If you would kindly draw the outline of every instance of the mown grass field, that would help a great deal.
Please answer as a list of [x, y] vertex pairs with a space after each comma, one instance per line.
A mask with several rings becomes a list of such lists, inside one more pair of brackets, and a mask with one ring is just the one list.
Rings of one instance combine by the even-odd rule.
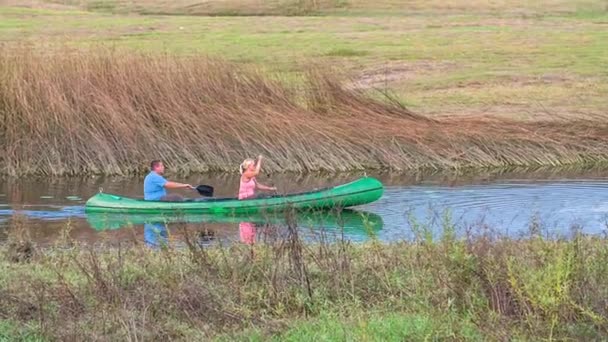
[[229, 60], [284, 72], [289, 74], [300, 71], [311, 63], [324, 63], [353, 72], [362, 87], [374, 87], [394, 92], [411, 110], [428, 115], [455, 115], [488, 114], [520, 119], [532, 119], [568, 116], [605, 115], [608, 102], [608, 72], [604, 66], [608, 63], [608, 15], [605, 0], [546, 0], [529, 4], [523, 1], [378, 1], [215, 1], [202, 3], [194, 1], [40, 1], [20, 2], [4, 0], [5, 5], [0, 7], [0, 39], [6, 43], [28, 41], [45, 45], [56, 43], [82, 47], [101, 44], [159, 53], [218, 56]]

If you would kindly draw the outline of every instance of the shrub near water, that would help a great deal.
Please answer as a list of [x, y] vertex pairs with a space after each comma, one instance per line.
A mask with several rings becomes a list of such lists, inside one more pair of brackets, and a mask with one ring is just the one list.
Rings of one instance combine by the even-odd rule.
[[277, 335], [293, 339], [362, 339], [375, 336], [396, 340], [425, 338], [490, 340], [567, 339], [585, 340], [596, 339], [607, 334], [608, 248], [605, 240], [580, 236], [568, 241], [549, 241], [533, 236], [526, 240], [495, 239], [487, 236], [456, 240], [448, 229], [441, 240], [383, 244], [373, 240], [359, 246], [344, 241], [303, 244], [296, 227], [278, 228], [267, 225], [266, 230], [280, 229], [256, 246], [233, 245], [229, 247], [200, 248], [185, 230], [186, 249], [163, 248], [155, 251], [137, 245], [105, 250], [81, 246], [37, 252], [34, 258], [23, 260], [10, 259], [11, 247], [0, 255], [3, 271], [0, 275], [0, 336], [9, 339], [32, 336], [55, 340], [138, 340], [197, 339], [223, 336], [230, 340], [241, 337]]
[[149, 56], [94, 49], [84, 52], [66, 50], [46, 54], [26, 49], [5, 48], [0, 56], [0, 173], [14, 175], [37, 174], [80, 174], [91, 173], [124, 174], [143, 171], [152, 158], [162, 158], [175, 170], [189, 172], [224, 170], [234, 171], [244, 157], [262, 153], [269, 156], [266, 170], [302, 171], [319, 170], [338, 171], [359, 169], [388, 168], [396, 170], [423, 168], [449, 168], [471, 166], [551, 165], [605, 161], [608, 155], [608, 123], [604, 120], [522, 123], [496, 119], [468, 118], [432, 120], [416, 115], [394, 102], [379, 102], [350, 87], [346, 87], [328, 71], [312, 70], [293, 86], [273, 80], [263, 74], [221, 61], [198, 57]]

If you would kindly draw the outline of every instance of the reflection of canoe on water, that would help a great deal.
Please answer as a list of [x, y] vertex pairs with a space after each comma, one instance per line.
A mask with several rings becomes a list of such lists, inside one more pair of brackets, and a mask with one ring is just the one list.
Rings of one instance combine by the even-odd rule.
[[96, 194], [86, 202], [86, 212], [126, 212], [130, 213], [191, 212], [206, 214], [218, 214], [251, 213], [285, 211], [290, 209], [301, 210], [322, 210], [336, 208], [343, 208], [365, 204], [378, 200], [383, 195], [383, 184], [375, 178], [365, 177], [349, 183], [325, 189], [302, 193], [283, 195], [279, 195], [261, 198], [242, 200], [234, 198], [210, 198], [199, 200], [192, 200], [177, 202], [149, 201], [102, 193]]
[[311, 212], [296, 212], [289, 215], [282, 213], [273, 213], [253, 215], [213, 215], [191, 214], [178, 215], [160, 214], [132, 214], [110, 213], [87, 213], [87, 220], [93, 229], [100, 230], [107, 230], [123, 228], [133, 225], [138, 225], [150, 223], [235, 223], [248, 222], [261, 225], [266, 224], [285, 225], [289, 222], [295, 222], [300, 227], [334, 230], [341, 229], [348, 231], [376, 231], [382, 229], [383, 221], [379, 215], [361, 211], [343, 210], [338, 213], [329, 211]]

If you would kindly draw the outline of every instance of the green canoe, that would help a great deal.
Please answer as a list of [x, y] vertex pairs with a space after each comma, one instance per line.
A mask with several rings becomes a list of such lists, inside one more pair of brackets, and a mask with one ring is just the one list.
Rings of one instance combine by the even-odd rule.
[[213, 215], [188, 213], [183, 215], [161, 214], [128, 214], [95, 212], [87, 214], [87, 220], [91, 227], [99, 231], [125, 228], [130, 226], [151, 223], [176, 224], [183, 223], [197, 224], [214, 223], [237, 224], [243, 222], [247, 222], [259, 225], [269, 224], [278, 225], [285, 225], [289, 222], [294, 222], [299, 227], [319, 228], [330, 230], [342, 230], [346, 233], [367, 234], [381, 230], [383, 226], [383, 221], [380, 215], [367, 212], [345, 209], [340, 211], [295, 212], [294, 215], [281, 213], [255, 214], [231, 215]]
[[365, 204], [378, 200], [383, 194], [383, 184], [375, 178], [365, 177], [349, 183], [329, 188], [308, 192], [244, 200], [239, 200], [235, 198], [207, 198], [177, 202], [148, 201], [103, 193], [99, 193], [90, 198], [86, 203], [85, 212], [159, 213], [168, 212], [173, 213], [191, 213], [214, 214], [244, 214], [274, 212], [284, 211], [290, 209], [299, 211], [322, 210], [334, 208], [343, 208]]

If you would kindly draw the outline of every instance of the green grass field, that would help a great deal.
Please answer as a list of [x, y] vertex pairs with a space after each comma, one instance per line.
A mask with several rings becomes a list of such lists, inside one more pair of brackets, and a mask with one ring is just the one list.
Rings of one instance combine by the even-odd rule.
[[[428, 115], [454, 115], [487, 114], [523, 119], [533, 119], [569, 116], [605, 115], [608, 103], [608, 13], [606, 1], [581, 0], [573, 1], [547, 0], [530, 5], [523, 1], [470, 2], [459, 0], [446, 3], [439, 1], [381, 1], [376, 3], [361, 1], [215, 1], [203, 6], [192, 1], [183, 0], [170, 3], [152, 0], [136, 1], [34, 1], [18, 7], [9, 0], [5, 0], [5, 6], [0, 6], [0, 41], [7, 43], [59, 44], [80, 47], [100, 44], [163, 53], [209, 55], [289, 73], [301, 70], [312, 63], [322, 63], [352, 72], [361, 87], [372, 87], [394, 92], [411, 110]], [[309, 16], [288, 16], [291, 12]], [[256, 14], [256, 16], [240, 16], [236, 14]]]

